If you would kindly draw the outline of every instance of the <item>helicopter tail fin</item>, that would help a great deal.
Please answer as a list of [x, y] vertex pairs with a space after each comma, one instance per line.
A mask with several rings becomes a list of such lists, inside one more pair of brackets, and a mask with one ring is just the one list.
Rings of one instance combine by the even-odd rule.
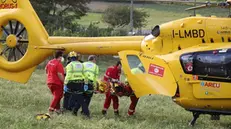
[[49, 36], [40, 20], [32, 6], [29, 0], [0, 0], [0, 28], [1, 26], [0, 35], [0, 77], [10, 80], [22, 83], [26, 83], [33, 71], [36, 66], [52, 55], [55, 50], [65, 50], [66, 53], [72, 51], [76, 51], [82, 54], [116, 54], [122, 50], [140, 50], [141, 42], [144, 36], [112, 37], [49, 37]]
[[[22, 83], [26, 83], [37, 65], [43, 61], [48, 55], [51, 55], [52, 51], [50, 50], [40, 50], [34, 51], [39, 46], [43, 46], [48, 44], [47, 40], [49, 36], [40, 20], [32, 6], [29, 0], [0, 0], [0, 27], [2, 28], [0, 32], [0, 73], [0, 77], [10, 80]], [[37, 61], [32, 61], [33, 57]]]

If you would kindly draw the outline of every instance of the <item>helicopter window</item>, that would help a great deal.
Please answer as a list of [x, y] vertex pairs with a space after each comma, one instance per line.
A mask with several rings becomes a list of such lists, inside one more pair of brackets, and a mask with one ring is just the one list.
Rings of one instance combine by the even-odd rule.
[[127, 59], [132, 73], [135, 74], [140, 73], [144, 73], [145, 71], [145, 69], [142, 63], [138, 57], [139, 56], [133, 55], [127, 55]]
[[[231, 77], [231, 52], [227, 50], [220, 50], [220, 52], [217, 50], [213, 51], [209, 51], [207, 52], [197, 53], [194, 57], [193, 66], [193, 73], [199, 75], [204, 75], [220, 77]], [[224, 52], [225, 51], [227, 52]]]
[[221, 50], [207, 51], [202, 52], [198, 52], [185, 54], [181, 56], [180, 61], [181, 59], [181, 64], [185, 73], [190, 74], [199, 75], [210, 76], [226, 78], [231, 78], [231, 49], [225, 49]]
[[222, 37], [222, 42], [224, 42], [224, 37]]

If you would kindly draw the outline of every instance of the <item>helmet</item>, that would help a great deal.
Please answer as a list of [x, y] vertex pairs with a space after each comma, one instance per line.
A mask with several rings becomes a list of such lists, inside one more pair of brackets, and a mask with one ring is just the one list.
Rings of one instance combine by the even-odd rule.
[[41, 119], [47, 120], [51, 118], [50, 114], [48, 113], [44, 113], [46, 114], [37, 114], [36, 117], [37, 120], [43, 120]]
[[70, 52], [68, 56], [71, 58], [72, 57], [77, 57], [77, 53], [73, 51], [71, 52]]

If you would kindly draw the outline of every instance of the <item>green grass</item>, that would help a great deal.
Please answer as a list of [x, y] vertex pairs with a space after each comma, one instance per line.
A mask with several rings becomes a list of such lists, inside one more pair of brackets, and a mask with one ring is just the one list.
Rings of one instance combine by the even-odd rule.
[[[191, 113], [186, 111], [182, 108], [174, 103], [169, 97], [159, 96], [157, 95], [141, 97], [136, 109], [137, 111], [135, 116], [130, 118], [126, 117], [127, 110], [130, 103], [129, 98], [125, 97], [120, 98], [120, 111], [121, 117], [117, 118], [114, 117], [112, 107], [110, 107], [107, 117], [103, 117], [101, 114], [101, 110], [103, 105], [104, 99], [104, 94], [98, 94], [94, 95], [90, 107], [92, 118], [91, 120], [87, 120], [80, 116], [73, 116], [70, 112], [59, 116], [54, 116], [52, 120], [46, 121], [39, 121], [34, 118], [35, 115], [39, 113], [46, 113], [51, 99], [51, 95], [45, 83], [46, 76], [44, 70], [37, 70], [33, 74], [30, 80], [27, 84], [20, 84], [0, 79], [0, 127], [6, 129], [70, 129], [132, 129], [179, 129], [186, 129], [190, 128], [187, 123], [192, 119]], [[203, 128], [212, 129], [217, 128], [222, 129], [231, 128], [230, 117], [221, 117], [221, 121], [210, 121], [208, 115], [202, 115], [198, 120], [194, 129], [198, 129]], [[105, 70], [108, 63], [104, 62], [100, 66], [101, 72], [101, 76]]]
[[[183, 11], [187, 8], [192, 6], [187, 5], [175, 4], [135, 4], [134, 7], [137, 8], [144, 10], [150, 14], [150, 16], [147, 20], [147, 26], [146, 26], [142, 29], [152, 29], [156, 24], [160, 24], [174, 20], [182, 18], [187, 17], [193, 14], [193, 11]], [[76, 21], [83, 25], [87, 26], [91, 23], [90, 22], [98, 21], [100, 22], [99, 25], [101, 27], [107, 27], [107, 24], [102, 22], [101, 17], [102, 17], [102, 13], [105, 9], [111, 5], [127, 5], [123, 3], [98, 2], [93, 2], [88, 5], [88, 7], [91, 9], [87, 16], [82, 17], [82, 19]], [[216, 8], [209, 8], [205, 9], [201, 9], [196, 11], [197, 14], [200, 14], [204, 16], [215, 15], [220, 17], [224, 17], [228, 16], [228, 9]]]
[[84, 26], [89, 26], [90, 23], [94, 23], [98, 22], [100, 23], [96, 25], [99, 26], [101, 28], [107, 27], [107, 24], [105, 27], [105, 22], [104, 24], [101, 20], [102, 14], [100, 13], [86, 13], [88, 14], [80, 19], [82, 20], [76, 20], [78, 23]]

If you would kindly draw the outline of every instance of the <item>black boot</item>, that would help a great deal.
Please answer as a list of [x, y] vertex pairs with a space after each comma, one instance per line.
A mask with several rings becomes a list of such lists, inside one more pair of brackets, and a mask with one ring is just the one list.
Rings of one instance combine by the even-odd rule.
[[102, 114], [105, 116], [107, 113], [107, 111], [106, 110], [102, 110]]
[[76, 116], [77, 116], [78, 112], [78, 109], [77, 111], [74, 107], [74, 109], [72, 109], [72, 114]]
[[117, 116], [119, 116], [119, 111], [114, 111], [114, 115]]

